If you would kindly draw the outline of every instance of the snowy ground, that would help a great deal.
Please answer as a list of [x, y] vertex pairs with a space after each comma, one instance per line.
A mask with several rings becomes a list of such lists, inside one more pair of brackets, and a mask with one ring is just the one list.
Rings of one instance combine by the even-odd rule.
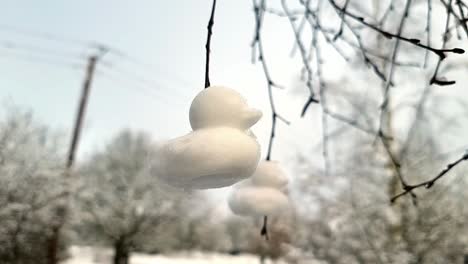
[[[260, 263], [258, 256], [250, 255], [233, 256], [220, 254], [186, 253], [188, 254], [183, 254], [171, 256], [150, 255], [144, 254], [133, 254], [130, 260], [130, 264], [189, 264], [210, 264], [214, 263], [227, 264], [256, 264]], [[108, 249], [101, 249], [97, 248], [72, 246], [70, 250], [71, 258], [63, 262], [62, 264], [111, 264], [111, 251]], [[273, 263], [277, 264], [285, 264], [285, 262], [277, 261]], [[266, 261], [265, 264], [271, 264], [274, 262]]]

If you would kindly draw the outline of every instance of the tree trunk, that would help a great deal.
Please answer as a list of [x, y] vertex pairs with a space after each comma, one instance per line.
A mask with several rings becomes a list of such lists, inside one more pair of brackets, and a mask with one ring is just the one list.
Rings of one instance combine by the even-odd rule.
[[52, 232], [51, 236], [47, 239], [46, 243], [47, 251], [47, 263], [50, 264], [57, 264], [58, 262], [58, 256], [57, 258], [59, 245], [60, 230], [60, 226], [53, 226], [52, 228]]
[[130, 255], [129, 248], [127, 245], [126, 240], [125, 238], [121, 238], [114, 242], [114, 253], [113, 264], [128, 264]]

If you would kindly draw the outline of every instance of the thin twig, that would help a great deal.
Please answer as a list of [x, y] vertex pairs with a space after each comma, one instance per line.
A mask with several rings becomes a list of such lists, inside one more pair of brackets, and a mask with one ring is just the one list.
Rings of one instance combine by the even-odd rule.
[[210, 18], [207, 27], [208, 34], [207, 32], [207, 38], [205, 47], [206, 51], [205, 75], [205, 83], [204, 87], [207, 88], [210, 86], [209, 72], [210, 60], [211, 44], [212, 30], [214, 23], [214, 19], [216, 4], [216, 0], [213, 0], [213, 1]]
[[271, 78], [265, 58], [264, 54], [262, 38], [261, 33], [263, 18], [262, 14], [265, 7], [265, 1], [263, 0], [261, 1], [260, 6], [253, 0], [255, 14], [256, 26], [256, 31], [253, 43], [253, 48], [257, 48], [259, 55], [259, 59], [262, 65], [265, 77], [267, 81], [268, 92], [271, 111], [272, 117], [272, 123], [269, 141], [266, 158], [266, 160], [270, 160], [276, 129], [276, 123], [277, 119], [281, 120], [284, 123], [289, 125], [289, 121], [277, 113], [274, 100], [273, 93], [273, 87], [282, 88], [282, 87], [275, 83]]
[[[392, 57], [390, 61], [390, 71], [387, 78], [387, 83], [386, 81], [383, 95], [384, 101], [382, 104], [381, 116], [380, 121], [382, 124], [382, 116], [383, 116], [388, 105], [387, 103], [388, 101], [388, 93], [390, 89], [390, 85], [395, 71], [395, 61], [397, 60], [398, 52], [400, 45], [400, 39], [397, 38], [393, 47]], [[399, 36], [403, 33], [403, 29], [405, 25], [406, 18], [408, 18], [409, 10], [411, 6], [411, 0], [406, 0], [405, 10], [402, 17], [401, 18], [399, 27], [398, 25], [398, 30], [397, 35]]]
[[459, 11], [461, 12], [461, 17], [454, 11], [452, 5], [453, 1], [451, 0], [449, 0], [449, 3], [447, 3], [443, 0], [440, 0], [440, 1], [445, 7], [447, 11], [447, 13], [451, 15], [456, 19], [457, 23], [456, 27], [458, 30], [458, 26], [462, 26], [462, 27], [468, 37], [468, 30], [467, 21], [464, 15], [463, 9], [460, 7], [465, 4], [462, 1], [458, 0], [456, 0], [456, 5], [459, 7]]
[[[367, 50], [362, 40], [362, 38], [355, 28], [353, 28], [351, 24], [347, 20], [343, 20], [344, 25], [348, 26], [347, 27], [353, 35], [359, 47], [359, 49], [363, 57], [364, 61], [364, 63], [372, 68], [374, 72], [382, 81], [387, 82], [386, 76], [385, 75], [376, 63], [370, 58], [369, 57], [366, 51]], [[336, 12], [338, 16], [346, 14], [347, 11], [339, 9], [340, 8], [335, 8], [335, 12]], [[393, 85], [392, 81], [389, 85]]]
[[[346, 124], [355, 128], [370, 135], [376, 135], [374, 134], [378, 132], [375, 130], [370, 129], [360, 124], [355, 120], [353, 120], [341, 114], [332, 111], [326, 108], [325, 107], [324, 112], [324, 113], [328, 115], [330, 117], [336, 120]], [[390, 140], [391, 138], [385, 135], [381, 135], [385, 138]]]
[[383, 15], [378, 24], [379, 26], [383, 26], [387, 19], [389, 15], [394, 9], [394, 2], [395, 1], [391, 0], [388, 7], [385, 11]]
[[[390, 63], [390, 68], [386, 83], [383, 92], [383, 100], [380, 111], [379, 127], [377, 136], [379, 136], [383, 130], [382, 126], [384, 117], [387, 112], [388, 105], [389, 99], [389, 93], [391, 82], [393, 78], [395, 70], [395, 62], [397, 59], [399, 49], [400, 39], [397, 38], [394, 45]], [[411, 0], [407, 0], [405, 7], [404, 12], [400, 20], [397, 35], [401, 35], [407, 18], [409, 14], [409, 10], [411, 5]], [[391, 152], [387, 151], [389, 153]]]
[[269, 240], [268, 227], [268, 217], [266, 216], [264, 216], [263, 221], [263, 225], [261, 229], [260, 235], [265, 237], [265, 240]]
[[[432, 5], [432, 0], [427, 0], [427, 18], [425, 32], [426, 30], [426, 41], [429, 46], [431, 45], [431, 23]], [[425, 68], [427, 65], [429, 51], [427, 49], [425, 52], [423, 67]]]
[[[326, 84], [323, 79], [322, 72], [322, 68], [323, 60], [321, 54], [320, 45], [318, 39], [318, 29], [314, 29], [312, 37], [312, 44], [315, 48], [315, 54], [316, 60], [315, 58], [317, 72], [317, 76], [319, 84], [319, 93], [321, 104], [322, 113], [321, 117], [322, 127], [322, 153], [324, 165], [324, 172], [325, 176], [329, 176], [330, 164], [328, 146], [328, 141], [329, 137], [328, 132], [328, 116], [326, 113], [326, 109], [328, 109], [327, 101], [326, 96]], [[319, 11], [321, 7], [320, 5], [321, 1], [320, 1], [316, 11]]]
[[[441, 64], [441, 63], [444, 58], [440, 56], [432, 77], [431, 78], [429, 83], [438, 85], [443, 86], [448, 85], [452, 85], [456, 83], [456, 81], [452, 80], [453, 81], [444, 80], [437, 77]], [[448, 38], [449, 31], [450, 17], [450, 13], [451, 7], [450, 7], [452, 0], [450, 0], [447, 9], [447, 13], [445, 27], [443, 38], [442, 49], [446, 49], [445, 48]]]
[[416, 112], [415, 117], [408, 132], [408, 134], [399, 155], [401, 159], [405, 159], [406, 155], [407, 157], [407, 152], [409, 148], [410, 143], [413, 139], [416, 134], [416, 130], [417, 124], [421, 118], [424, 109], [424, 105], [429, 97], [431, 85], [426, 85], [422, 93], [421, 98], [418, 103], [416, 107]]
[[304, 68], [306, 72], [306, 85], [309, 90], [309, 97], [304, 106], [302, 110], [301, 116], [305, 116], [304, 115], [311, 103], [318, 103], [318, 101], [315, 97], [315, 93], [313, 89], [312, 80], [313, 75], [312, 70], [309, 63], [307, 52], [302, 42], [299, 30], [296, 27], [295, 23], [291, 15], [290, 16], [290, 11], [286, 4], [286, 0], [282, 0], [281, 2], [283, 10], [288, 16], [291, 27], [295, 37], [295, 43], [299, 49]]
[[395, 34], [384, 30], [379, 27], [368, 22], [362, 17], [348, 11], [349, 10], [344, 10], [336, 4], [334, 0], [328, 0], [333, 7], [335, 8], [337, 12], [342, 13], [365, 26], [381, 34], [385, 37], [389, 39], [395, 38], [421, 48], [426, 49], [432, 52], [437, 55], [442, 59], [446, 57], [446, 53], [450, 53], [463, 54], [464, 50], [460, 48], [446, 49], [444, 48], [440, 49], [434, 48], [430, 46], [422, 44], [419, 39], [405, 37], [400, 34]]
[[344, 5], [343, 10], [339, 15], [341, 20], [340, 26], [338, 31], [333, 38], [333, 41], [335, 41], [341, 36], [343, 32], [344, 24], [346, 18], [344, 17], [344, 13], [343, 11], [346, 11], [347, 8], [350, 1], [351, 0], [346, 0], [345, 4]]
[[[262, 38], [261, 34], [263, 19], [263, 13], [266, 9], [265, 0], [261, 0], [260, 5], [257, 4], [256, 0], [252, 0], [254, 6], [255, 24], [256, 22], [254, 39], [252, 43], [252, 48], [254, 53], [256, 47], [259, 54], [259, 59], [262, 65], [264, 74], [267, 81], [268, 94], [269, 98], [270, 106], [272, 117], [272, 122], [266, 158], [267, 162], [271, 159], [271, 155], [275, 136], [276, 132], [276, 123], [277, 119], [288, 125], [290, 124], [288, 120], [278, 114], [276, 110], [273, 94], [273, 87], [282, 88], [282, 87], [273, 82], [270, 76], [264, 54]], [[268, 217], [264, 215], [264, 221], [263, 226], [260, 233], [267, 240], [269, 239], [267, 225], [267, 221]]]
[[399, 198], [409, 193], [415, 189], [419, 188], [424, 187], [427, 189], [431, 188], [433, 185], [447, 173], [459, 164], [464, 161], [468, 160], [468, 150], [462, 157], [455, 161], [447, 165], [448, 166], [444, 169], [432, 179], [416, 184], [413, 185], [405, 184], [404, 189], [404, 191], [391, 198], [391, 202], [393, 203]]

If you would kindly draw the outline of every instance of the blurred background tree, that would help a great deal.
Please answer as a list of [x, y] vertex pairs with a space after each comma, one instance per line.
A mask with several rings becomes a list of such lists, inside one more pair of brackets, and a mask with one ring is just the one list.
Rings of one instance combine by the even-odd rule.
[[147, 134], [133, 132], [126, 130], [117, 134], [104, 149], [92, 155], [82, 165], [79, 172], [80, 178], [83, 183], [83, 191], [78, 194], [77, 205], [79, 209], [76, 215], [80, 230], [87, 236], [92, 236], [103, 244], [114, 248], [114, 264], [127, 264], [132, 251], [142, 249], [149, 248], [152, 240], [158, 237], [157, 231], [158, 227], [179, 218], [175, 209], [182, 197], [167, 186], [157, 181], [156, 177], [151, 172], [151, 166], [157, 158], [155, 145]]
[[[54, 210], [64, 194], [63, 168], [62, 163], [64, 152], [63, 136], [59, 133], [52, 130], [33, 117], [32, 113], [11, 105], [2, 106], [4, 112], [0, 121], [0, 263], [46, 263], [45, 251], [37, 245], [44, 244], [50, 234], [55, 215]], [[60, 252], [61, 258], [65, 257], [66, 244], [62, 244]]]

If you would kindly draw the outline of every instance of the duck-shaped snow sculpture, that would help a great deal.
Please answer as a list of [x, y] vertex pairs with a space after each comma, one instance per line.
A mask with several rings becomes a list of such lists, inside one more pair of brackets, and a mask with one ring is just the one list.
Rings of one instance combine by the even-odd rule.
[[257, 167], [260, 156], [260, 146], [253, 135], [249, 130], [261, 117], [262, 113], [258, 110], [248, 107], [246, 100], [235, 90], [220, 86], [212, 86], [200, 92], [194, 99], [190, 108], [190, 123], [193, 131], [186, 135], [169, 141], [159, 149], [160, 159], [158, 169], [159, 177], [172, 186], [188, 189], [203, 189], [227, 187], [251, 176]]
[[235, 190], [228, 199], [228, 203], [231, 210], [235, 215], [250, 216], [266, 216], [264, 215], [272, 216], [280, 214], [287, 209], [289, 205], [289, 201], [287, 196], [279, 190], [269, 187], [245, 186]]
[[250, 179], [253, 185], [259, 186], [270, 187], [280, 190], [285, 189], [288, 183], [288, 179], [283, 170], [277, 161], [261, 161], [258, 165], [256, 170]]
[[277, 161], [262, 161], [258, 166], [252, 177], [237, 184], [228, 199], [228, 204], [231, 210], [234, 214], [246, 216], [271, 216], [279, 214], [288, 209], [289, 201], [285, 191], [288, 180]]

